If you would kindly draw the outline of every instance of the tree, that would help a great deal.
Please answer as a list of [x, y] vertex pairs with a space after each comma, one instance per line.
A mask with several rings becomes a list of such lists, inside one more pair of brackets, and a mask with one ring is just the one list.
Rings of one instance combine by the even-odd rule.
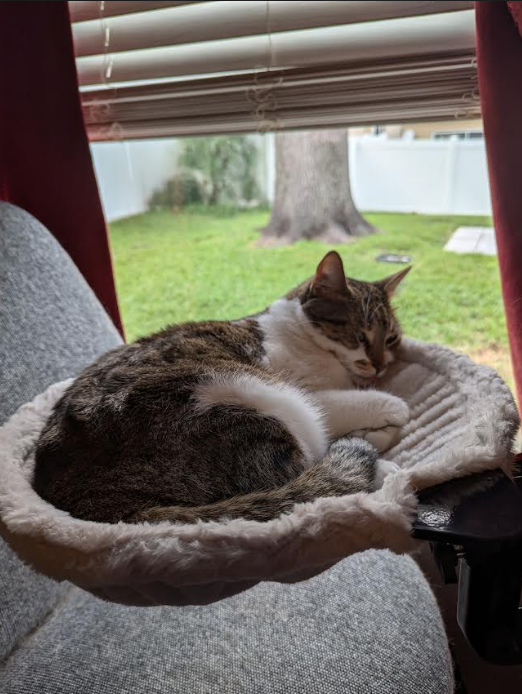
[[378, 231], [361, 216], [352, 199], [349, 178], [347, 130], [332, 129], [319, 131], [283, 132], [276, 134], [276, 186], [275, 199], [269, 224], [261, 231], [266, 240], [280, 244], [291, 243], [299, 239], [316, 239], [332, 244], [347, 242], [358, 236], [364, 236]]

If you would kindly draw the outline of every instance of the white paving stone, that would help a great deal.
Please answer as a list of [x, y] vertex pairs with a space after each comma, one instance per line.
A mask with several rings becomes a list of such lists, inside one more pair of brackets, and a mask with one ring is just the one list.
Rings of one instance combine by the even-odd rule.
[[496, 255], [497, 251], [494, 229], [490, 227], [460, 227], [453, 233], [443, 250], [460, 254], [467, 253], [471, 254]]

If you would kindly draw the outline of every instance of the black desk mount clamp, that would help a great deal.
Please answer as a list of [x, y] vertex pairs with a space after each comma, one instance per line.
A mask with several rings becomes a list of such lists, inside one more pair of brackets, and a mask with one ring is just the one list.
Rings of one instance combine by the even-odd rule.
[[434, 558], [445, 583], [458, 583], [458, 597], [457, 620], [468, 642], [484, 660], [497, 664], [522, 664], [522, 610], [520, 606], [522, 583], [522, 472], [511, 481], [501, 470], [456, 480], [427, 490], [419, 495], [419, 511], [414, 527], [414, 537], [430, 542]]

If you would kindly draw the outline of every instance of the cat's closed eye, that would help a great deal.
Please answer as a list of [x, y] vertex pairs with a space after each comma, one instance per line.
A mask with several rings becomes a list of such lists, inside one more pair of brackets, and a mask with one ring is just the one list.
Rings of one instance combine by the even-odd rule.
[[399, 335], [395, 334], [394, 335], [390, 335], [386, 340], [386, 346], [390, 346], [397, 342], [399, 339]]
[[333, 324], [338, 325], [346, 325], [347, 321], [347, 320], [341, 317], [324, 317], [324, 316], [320, 319], [324, 322]]

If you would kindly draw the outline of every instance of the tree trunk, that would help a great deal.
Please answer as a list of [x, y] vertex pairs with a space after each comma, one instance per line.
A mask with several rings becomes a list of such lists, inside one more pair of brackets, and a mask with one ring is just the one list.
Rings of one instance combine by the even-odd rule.
[[269, 224], [261, 231], [266, 241], [280, 244], [293, 242], [300, 239], [316, 239], [332, 244], [348, 242], [357, 236], [365, 236], [377, 230], [359, 214], [352, 199], [349, 179], [347, 131], [342, 129], [276, 133], [276, 186], [275, 199]]

